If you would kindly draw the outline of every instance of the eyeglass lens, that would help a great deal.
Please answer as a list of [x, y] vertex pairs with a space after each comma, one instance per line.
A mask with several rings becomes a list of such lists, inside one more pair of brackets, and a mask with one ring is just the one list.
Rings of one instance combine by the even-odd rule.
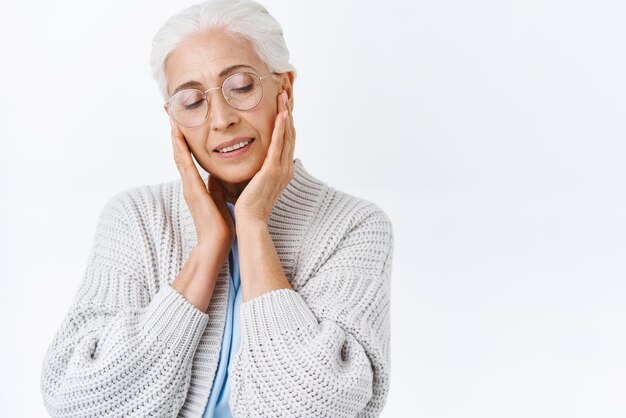
[[[206, 99], [203, 91], [196, 89], [187, 89], [178, 92], [171, 98], [170, 105], [170, 110], [177, 121], [184, 126], [189, 127], [197, 126], [203, 123], [208, 114], [211, 97], [209, 92]], [[238, 73], [231, 76], [225, 80], [222, 86], [223, 92], [226, 99], [229, 104], [236, 109], [241, 110], [248, 110], [258, 105], [262, 97], [262, 86], [259, 77], [251, 73]]]

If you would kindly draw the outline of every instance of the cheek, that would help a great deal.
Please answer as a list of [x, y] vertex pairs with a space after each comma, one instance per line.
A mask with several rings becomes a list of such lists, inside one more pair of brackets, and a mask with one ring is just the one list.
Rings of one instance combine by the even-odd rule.
[[272, 139], [272, 135], [274, 130], [275, 120], [276, 119], [275, 115], [269, 114], [267, 115], [266, 115], [263, 123], [264, 129], [262, 133], [264, 137], [264, 141], [266, 144], [268, 148], [270, 143]]
[[261, 115], [261, 117], [264, 121], [265, 125], [272, 129], [275, 122], [278, 109], [277, 106], [277, 98], [270, 95], [266, 95], [263, 99], [259, 107], [259, 111]]
[[196, 156], [200, 156], [204, 153], [207, 153], [206, 146], [207, 130], [205, 129], [196, 128], [191, 130], [181, 130], [184, 136], [187, 143], [188, 147], [192, 153]]
[[272, 135], [274, 128], [276, 117], [276, 106], [271, 106], [271, 102], [268, 106], [265, 106], [257, 112], [251, 114], [252, 118], [250, 120], [258, 134], [261, 135], [262, 141], [266, 148], [268, 148], [271, 141]]

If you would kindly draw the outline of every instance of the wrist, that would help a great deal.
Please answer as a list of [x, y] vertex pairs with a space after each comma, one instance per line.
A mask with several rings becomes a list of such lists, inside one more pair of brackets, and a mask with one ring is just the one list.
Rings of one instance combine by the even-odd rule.
[[253, 231], [268, 231], [268, 223], [264, 220], [260, 218], [252, 216], [240, 216], [236, 218], [236, 232], [238, 237], [245, 233]]
[[192, 250], [192, 254], [205, 255], [214, 254], [227, 256], [229, 252], [231, 247], [228, 246], [228, 240], [220, 240], [222, 241], [208, 242], [198, 242]]

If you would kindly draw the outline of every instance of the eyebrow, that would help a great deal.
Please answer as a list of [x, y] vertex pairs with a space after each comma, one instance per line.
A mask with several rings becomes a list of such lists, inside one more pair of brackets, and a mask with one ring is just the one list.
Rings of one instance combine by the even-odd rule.
[[[243, 68], [247, 68], [256, 71], [254, 67], [244, 64], [237, 64], [228, 67], [224, 69], [219, 73], [218, 78], [222, 78], [230, 73], [235, 70]], [[172, 96], [179, 91], [184, 89], [191, 88], [201, 87], [203, 84], [197, 81], [191, 80], [185, 82], [177, 87], [172, 93]]]

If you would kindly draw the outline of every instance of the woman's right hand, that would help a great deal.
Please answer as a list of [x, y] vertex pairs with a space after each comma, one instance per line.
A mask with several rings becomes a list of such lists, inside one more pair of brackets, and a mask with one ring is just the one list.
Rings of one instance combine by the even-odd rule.
[[204, 247], [213, 251], [217, 249], [223, 254], [227, 255], [235, 239], [235, 226], [226, 202], [224, 190], [221, 181], [209, 173], [208, 184], [208, 189], [194, 163], [185, 138], [175, 122], [169, 117], [170, 122], [174, 159], [182, 179], [184, 197], [190, 210], [196, 228], [197, 238], [197, 247]]

